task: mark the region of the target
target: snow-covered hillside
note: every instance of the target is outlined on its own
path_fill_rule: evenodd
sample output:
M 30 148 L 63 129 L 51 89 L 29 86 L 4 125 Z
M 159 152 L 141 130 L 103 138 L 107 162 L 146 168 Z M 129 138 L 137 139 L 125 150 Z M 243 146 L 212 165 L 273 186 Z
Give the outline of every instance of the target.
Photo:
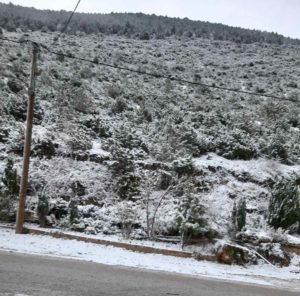
M 242 44 L 185 37 L 143 41 L 114 36 L 78 34 L 74 36 L 67 35 L 58 40 L 56 33 L 29 32 L 26 36 L 20 31 L 12 33 L 4 32 L 5 36 L 11 38 L 28 38 L 45 43 L 54 50 L 98 61 L 220 86 L 286 97 L 288 101 L 283 101 L 182 84 L 149 77 L 53 55 L 41 49 L 38 61 L 37 101 L 35 111 L 31 168 L 27 204 L 27 220 L 88 233 L 118 234 L 139 239 L 166 236 L 181 236 L 186 244 L 205 239 L 212 240 L 228 237 L 239 239 L 254 236 L 256 232 L 264 233 L 273 243 L 275 230 L 279 233 L 286 231 L 298 236 L 300 229 L 299 201 L 293 204 L 291 223 L 283 230 L 278 226 L 288 224 L 274 221 L 276 210 L 270 202 L 281 182 L 293 193 L 291 185 L 299 186 L 300 168 L 300 87 L 299 45 Z M 0 45 L 0 172 L 2 199 L 1 209 L 2 219 L 13 220 L 15 215 L 15 204 L 11 204 L 12 195 L 8 194 L 7 177 L 12 176 L 15 168 L 20 176 L 30 61 L 29 46 L 21 46 L 2 41 Z M 13 167 L 7 168 L 8 159 L 13 159 Z

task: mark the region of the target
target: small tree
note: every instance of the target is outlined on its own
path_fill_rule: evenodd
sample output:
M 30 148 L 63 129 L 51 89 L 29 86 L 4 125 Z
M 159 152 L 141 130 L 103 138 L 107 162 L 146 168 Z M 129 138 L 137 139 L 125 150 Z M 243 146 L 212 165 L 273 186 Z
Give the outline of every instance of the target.
M 0 183 L 0 219 L 6 221 L 10 221 L 8 220 L 14 219 L 15 214 L 14 209 L 14 204 L 16 200 L 17 196 L 19 192 L 19 180 L 16 169 L 14 169 L 14 163 L 12 159 L 8 159 L 4 173 Z
M 111 151 L 113 161 L 111 167 L 113 176 L 115 181 L 114 184 L 114 190 L 122 200 L 129 200 L 135 196 L 139 195 L 139 188 L 140 178 L 136 172 L 134 161 L 134 157 L 130 149 L 123 148 L 119 145 L 115 143 L 110 149 Z
M 271 198 L 269 204 L 268 219 L 268 223 L 276 229 L 281 228 L 286 229 L 293 225 L 297 223 L 299 224 L 300 216 L 299 191 L 297 181 L 293 180 L 289 180 L 282 178 L 276 182 L 272 190 L 271 194 Z
M 146 215 L 146 232 L 149 239 L 155 239 L 156 223 L 156 219 L 158 211 L 162 204 L 164 199 L 173 187 L 173 182 L 171 174 L 169 175 L 170 179 L 164 185 L 162 189 L 161 186 L 161 178 L 164 172 L 148 171 L 143 170 L 139 173 L 141 176 L 140 190 L 143 201 L 145 205 Z M 165 190 L 158 195 L 156 193 L 155 196 L 152 193 L 158 190 L 158 188 Z
M 16 169 L 14 169 L 14 163 L 12 159 L 8 159 L 6 167 L 4 171 L 4 176 L 2 179 L 2 181 L 5 186 L 5 190 L 7 195 L 17 196 L 19 192 L 19 183 Z
M 136 219 L 137 214 L 131 201 L 126 201 L 122 203 L 120 203 L 118 213 L 120 217 L 122 235 L 125 239 L 129 239 L 131 235 Z
M 205 226 L 207 225 L 207 221 L 203 217 L 205 210 L 204 206 L 201 203 L 197 194 L 193 192 L 193 188 L 188 185 L 183 196 L 179 203 L 178 210 L 178 215 L 177 220 L 182 241 L 182 247 L 193 237 L 202 236 L 205 232 Z
M 68 208 L 69 214 L 69 220 L 71 224 L 75 222 L 78 218 L 79 217 L 78 208 L 78 200 L 76 199 L 72 199 L 69 204 L 69 210 Z
M 42 227 L 46 227 L 46 218 L 48 214 L 49 210 L 49 203 L 47 197 L 44 195 L 40 195 L 38 199 L 37 212 L 40 226 Z

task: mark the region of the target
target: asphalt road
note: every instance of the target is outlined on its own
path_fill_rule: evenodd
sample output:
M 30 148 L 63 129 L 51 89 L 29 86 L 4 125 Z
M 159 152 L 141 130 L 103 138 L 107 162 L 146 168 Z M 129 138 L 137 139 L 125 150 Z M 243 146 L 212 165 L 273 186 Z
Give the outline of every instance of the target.
M 286 291 L 282 291 L 256 286 L 250 286 L 233 283 L 188 277 L 165 273 L 152 272 L 141 270 L 118 267 L 112 267 L 94 263 L 61 259 L 57 258 L 36 256 L 3 252 L 0 252 L 0 296 L 34 296 L 38 295 L 49 296 L 75 296 L 79 295 L 90 296 L 106 295 L 131 296 L 158 296 L 162 295 L 169 296 L 251 296 L 257 295 L 270 296 L 294 296 L 299 294 Z

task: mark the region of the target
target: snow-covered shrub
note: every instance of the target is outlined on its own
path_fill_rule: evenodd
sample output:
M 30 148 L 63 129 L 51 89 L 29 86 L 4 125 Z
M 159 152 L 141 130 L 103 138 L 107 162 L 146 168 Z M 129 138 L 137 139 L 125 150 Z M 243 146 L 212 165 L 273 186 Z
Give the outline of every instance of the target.
M 91 79 L 94 75 L 93 70 L 92 72 L 91 67 L 87 66 L 85 66 L 80 70 L 80 74 L 81 78 L 86 79 Z
M 145 144 L 141 138 L 134 129 L 135 128 L 129 128 L 122 126 L 115 131 L 115 133 L 114 138 L 116 142 L 120 147 L 125 148 L 132 150 L 135 148 L 144 150 L 147 154 L 148 153 L 148 149 L 146 144 Z
M 49 205 L 48 198 L 44 195 L 40 195 L 38 198 L 37 211 L 39 222 L 39 223 L 41 227 L 46 227 L 46 218 L 49 212 Z
M 111 85 L 107 88 L 107 92 L 108 96 L 114 99 L 115 99 L 120 96 L 121 92 L 121 90 L 119 86 L 115 85 Z
M 195 172 L 195 168 L 194 166 L 192 157 L 188 156 L 189 157 L 180 158 L 174 161 L 173 161 L 172 165 L 174 170 L 178 176 L 179 177 L 181 177 L 185 175 L 191 175 Z
M 293 127 L 295 128 L 300 127 L 300 115 L 297 111 L 296 109 L 292 109 L 288 114 L 287 119 L 288 123 Z
M 125 239 L 129 239 L 133 229 L 133 227 L 136 222 L 136 218 L 137 214 L 135 210 L 134 206 L 132 202 L 122 202 L 124 203 L 120 203 L 118 209 L 118 213 L 121 225 L 122 234 Z
M 90 94 L 86 91 L 84 87 L 78 87 L 75 83 L 74 87 L 74 80 L 72 87 L 68 84 L 63 84 L 57 97 L 55 97 L 54 103 L 54 107 L 59 114 L 61 120 L 67 120 L 74 119 L 74 116 L 76 116 L 76 111 L 85 114 L 94 113 L 94 100 Z
M 83 125 L 88 129 L 92 131 L 101 138 L 110 138 L 112 135 L 111 127 L 109 123 L 103 120 L 98 116 L 92 115 L 94 116 L 88 115 L 86 116 L 81 116 L 78 121 L 78 124 L 82 124 Z
M 58 55 L 56 55 L 56 57 L 57 61 L 62 62 L 60 63 L 64 62 L 65 56 L 64 58 L 64 54 L 62 50 L 60 50 L 58 51 Z
M 14 206 L 15 201 L 16 203 L 16 199 L 13 199 L 12 196 L 7 196 L 0 193 L 0 221 L 11 222 L 12 222 L 15 220 L 16 212 Z
M 116 101 L 112 104 L 111 109 L 112 114 L 118 114 L 123 112 L 128 109 L 127 102 L 122 98 L 118 98 L 120 97 L 116 98 Z
M 298 185 L 296 180 L 286 179 L 282 178 L 276 182 L 272 190 L 271 194 L 271 198 L 269 204 L 268 219 L 268 223 L 275 228 L 280 228 L 287 229 L 294 224 L 298 223 L 298 230 L 300 233 L 300 209 L 299 192 Z
M 152 122 L 153 121 L 153 117 L 151 111 L 150 111 L 146 108 L 144 108 L 140 111 L 142 111 L 142 116 L 144 120 L 148 122 Z
M 1 108 L 0 111 L 0 115 L 1 113 L 0 122 L 0 143 L 5 143 L 8 141 L 9 137 L 9 136 L 11 129 L 13 129 L 12 125 L 14 125 L 14 123 L 10 118 L 9 116 L 5 116 L 1 111 Z
M 159 145 L 154 145 L 152 153 L 155 157 L 158 160 L 163 162 L 168 161 L 172 161 L 176 158 L 176 154 L 174 150 L 174 146 L 173 146 L 167 142 L 166 141 L 163 145 L 157 144 Z M 161 141 L 157 142 L 160 143 L 160 142 Z
M 56 198 L 58 199 L 53 199 L 49 200 L 49 215 L 54 215 L 57 220 L 60 220 L 68 216 L 68 202 L 66 201 L 61 198 Z
M 145 208 L 145 216 L 146 224 L 144 228 L 148 238 L 150 239 L 154 239 L 157 233 L 168 235 L 170 230 L 177 227 L 175 219 L 172 214 L 168 215 L 168 219 L 164 219 L 167 217 L 159 217 L 159 212 L 163 207 L 163 205 L 169 194 L 172 190 L 174 185 L 173 178 L 171 174 L 167 172 L 159 170 L 146 170 L 140 169 L 139 174 L 141 179 L 140 182 L 140 194 L 143 205 Z M 173 220 L 173 225 L 171 225 L 170 220 Z M 179 230 L 175 230 L 177 234 Z
M 94 100 L 91 95 L 87 93 L 83 87 L 71 87 L 68 95 L 69 103 L 70 108 L 71 108 L 78 112 L 85 114 L 93 113 L 94 111 Z
M 216 135 L 215 145 L 216 145 L 216 153 L 228 159 L 232 159 L 249 160 L 254 158 L 258 155 L 258 151 L 257 143 L 245 132 L 238 129 L 233 129 L 233 130 L 223 133 Z
M 26 120 L 27 108 L 27 98 L 24 96 L 20 95 L 16 95 L 11 93 L 3 98 L 3 100 L 1 104 L 3 109 L 4 113 L 8 115 L 12 115 L 16 121 L 24 122 Z M 34 124 L 39 124 L 41 121 L 43 117 L 43 111 L 40 105 L 40 101 L 36 101 L 34 108 L 34 116 L 33 120 Z
M 159 170 L 159 176 L 157 184 L 159 189 L 164 190 L 165 190 L 170 186 L 173 179 L 173 177 L 171 173 L 166 171 L 161 170 L 160 172 Z
M 177 220 L 179 232 L 181 233 L 182 239 L 182 245 L 186 244 L 191 238 L 205 235 L 207 223 L 203 216 L 205 212 L 204 206 L 201 202 L 199 195 L 193 192 L 194 190 L 191 184 L 185 188 L 184 194 L 180 199 L 177 210 Z
M 24 141 L 24 134 L 25 136 L 24 127 L 23 123 L 15 122 L 10 129 L 10 130 L 7 143 L 7 149 L 9 152 L 13 152 L 19 155 L 22 155 L 23 153 Z
M 135 171 L 134 158 L 130 150 L 125 148 L 123 148 L 117 145 L 113 145 L 111 148 L 112 160 L 111 167 L 113 175 L 115 179 L 114 184 L 114 190 L 119 196 L 122 200 L 126 200 L 130 199 L 135 196 L 139 194 L 139 190 L 138 190 L 140 178 Z
M 34 145 L 33 150 L 33 152 L 32 152 L 34 156 L 43 157 L 45 157 L 49 159 L 55 155 L 55 152 L 56 144 L 55 144 L 49 139 L 45 140 L 40 141 Z
M 0 90 L 3 91 L 5 89 L 6 85 L 5 81 L 4 79 L 0 79 Z M 4 111 L 3 102 L 4 101 L 1 101 L 0 106 L 0 112 L 2 113 Z
M 110 148 L 112 164 L 111 162 L 111 168 L 114 175 L 118 175 L 123 174 L 127 172 L 133 172 L 135 168 L 134 165 L 134 158 L 132 154 L 129 149 L 123 148 L 117 145 L 112 145 Z
M 288 96 L 289 99 L 296 102 L 299 102 L 300 98 L 300 92 L 298 91 L 293 91 L 289 93 Z
M 136 173 L 132 172 L 128 172 L 118 177 L 116 184 L 116 192 L 122 200 L 129 200 L 138 195 L 139 193 L 139 189 L 140 178 Z
M 69 220 L 71 224 L 75 222 L 76 222 L 79 217 L 78 207 L 78 203 L 77 199 L 72 199 L 69 204 Z
M 80 151 L 85 151 L 92 148 L 91 137 L 90 131 L 82 126 L 76 125 L 74 125 L 70 128 L 69 128 L 67 132 L 69 137 L 68 136 L 67 142 L 66 140 L 68 146 L 73 152 Z
M 161 161 L 173 161 L 178 157 L 182 157 L 187 154 L 193 154 L 198 155 L 199 151 L 197 142 L 197 138 L 193 140 L 191 134 L 195 134 L 194 130 L 184 125 L 181 121 L 180 116 L 182 115 L 175 116 L 176 110 L 170 110 L 171 114 L 168 114 L 166 119 L 161 121 L 157 126 L 158 133 L 156 135 L 155 140 L 155 144 L 152 148 L 152 154 L 154 154 L 155 158 Z M 177 124 L 176 121 L 180 121 Z
M 54 141 L 54 135 L 51 133 L 44 133 L 46 134 L 35 135 L 33 136 L 32 145 L 32 152 L 33 156 L 37 156 L 37 157 L 50 159 L 55 155 L 56 149 L 58 146 Z
M 142 40 L 150 40 L 150 36 L 148 32 L 143 32 L 139 34 L 138 35 L 139 39 Z
M 264 149 L 262 151 L 269 156 L 274 159 L 276 159 L 286 164 L 290 164 L 290 145 L 289 140 L 285 132 L 283 131 L 279 131 L 271 137 L 268 142 L 268 146 Z
M 77 180 L 73 182 L 70 185 L 71 191 L 72 189 L 73 196 L 79 197 L 84 196 L 86 192 L 86 187 L 79 181 Z
M 273 122 L 278 120 L 282 118 L 287 112 L 287 108 L 282 102 L 278 102 L 270 101 L 262 106 L 262 111 L 264 116 L 273 121 Z
M 14 61 L 12 64 L 12 68 L 11 69 L 14 73 L 18 75 L 24 71 L 24 63 L 21 63 L 20 60 L 16 60 L 18 61 Z M 19 54 L 21 54 L 20 52 Z
M 8 114 L 14 116 L 15 120 L 20 121 L 24 121 L 26 118 L 26 110 L 27 112 L 26 105 L 26 98 L 21 97 L 23 96 L 10 95 L 6 101 L 5 110 L 7 115 Z
M 256 249 L 257 252 L 270 262 L 281 267 L 290 265 L 291 259 L 290 255 L 285 251 L 280 243 L 261 243 Z
M 178 139 L 181 145 L 177 148 L 181 148 L 194 157 L 198 157 L 204 154 L 209 151 L 209 141 L 207 141 L 207 137 L 202 136 L 202 137 L 199 136 L 195 129 L 192 128 L 184 125 L 179 128 L 178 133 Z
M 5 167 L 4 171 L 4 175 L 1 180 L 4 185 L 4 191 L 7 195 L 11 195 L 16 196 L 19 192 L 19 180 L 16 169 L 14 167 L 14 163 L 13 159 L 9 158 L 7 161 L 6 167 Z
M 13 79 L 11 79 L 7 81 L 7 86 L 9 87 L 10 91 L 16 94 L 18 94 L 22 89 L 23 88 L 21 84 L 17 81 Z
M 51 77 L 48 72 L 43 71 L 40 76 L 40 78 L 42 85 L 47 86 L 48 86 L 52 87 L 53 85 L 53 81 Z

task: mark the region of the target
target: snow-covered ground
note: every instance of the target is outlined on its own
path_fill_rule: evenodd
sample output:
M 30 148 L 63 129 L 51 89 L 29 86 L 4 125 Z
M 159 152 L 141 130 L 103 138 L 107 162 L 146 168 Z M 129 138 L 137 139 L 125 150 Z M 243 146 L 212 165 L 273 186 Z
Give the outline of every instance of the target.
M 220 167 L 230 172 L 234 172 L 236 176 L 237 175 L 248 174 L 250 178 L 261 182 L 265 181 L 269 178 L 274 177 L 279 175 L 288 176 L 293 173 L 298 175 L 300 172 L 300 166 L 285 165 L 276 161 L 269 159 L 260 158 L 246 161 L 242 160 L 230 160 L 223 157 L 219 156 L 214 153 L 208 153 L 210 154 L 194 159 L 194 161 L 196 166 L 201 168 L 214 167 Z
M 25 227 L 28 229 L 34 229 L 41 230 L 48 233 L 57 233 L 57 232 L 68 235 L 72 235 L 77 237 L 88 238 L 106 241 L 115 242 L 125 243 L 131 245 L 135 245 L 155 248 L 160 249 L 176 251 L 182 251 L 181 245 L 172 243 L 146 240 L 128 239 L 124 240 L 123 236 L 120 234 L 110 235 L 106 235 L 99 233 L 95 235 L 91 234 L 81 233 L 68 230 L 64 230 L 56 228 L 43 228 L 35 224 L 29 223 L 25 223 Z M 183 251 L 193 251 L 192 246 L 187 246 Z M 2 224 L 5 226 L 12 227 L 12 224 Z M 1 223 L 0 226 L 1 227 Z
M 262 263 L 256 266 L 243 267 L 237 266 L 229 266 L 203 261 L 200 262 L 193 259 L 180 258 L 169 256 L 149 254 L 137 253 L 118 248 L 103 246 L 71 240 L 56 239 L 46 236 L 24 235 L 16 235 L 13 230 L 0 228 L 0 250 L 50 256 L 54 256 L 87 261 L 110 265 L 117 265 L 140 268 L 168 272 L 172 272 L 195 277 L 206 277 L 265 285 L 279 286 L 287 289 L 300 290 L 300 268 L 295 268 L 300 262 L 300 256 L 294 256 L 292 267 L 283 268 L 279 268 L 268 265 Z

